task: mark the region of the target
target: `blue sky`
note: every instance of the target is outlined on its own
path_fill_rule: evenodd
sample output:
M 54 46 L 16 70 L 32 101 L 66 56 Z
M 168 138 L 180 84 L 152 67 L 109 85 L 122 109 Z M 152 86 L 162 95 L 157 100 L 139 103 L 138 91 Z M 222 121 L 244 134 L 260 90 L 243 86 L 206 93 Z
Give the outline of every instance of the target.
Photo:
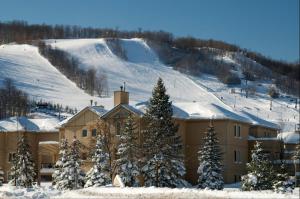
M 299 60 L 299 0 L 146 0 L 87 0 L 83 1 L 75 0 L 28 0 L 24 1 L 20 0 L 1 0 L 0 5 L 0 21 L 17 20 L 25 20 L 31 23 L 64 24 L 99 27 L 109 27 L 113 28 L 117 27 L 122 30 L 135 30 L 140 27 L 144 30 L 163 30 L 171 32 L 176 36 L 192 36 L 205 39 L 209 38 L 226 41 L 261 53 L 272 58 L 293 61 Z

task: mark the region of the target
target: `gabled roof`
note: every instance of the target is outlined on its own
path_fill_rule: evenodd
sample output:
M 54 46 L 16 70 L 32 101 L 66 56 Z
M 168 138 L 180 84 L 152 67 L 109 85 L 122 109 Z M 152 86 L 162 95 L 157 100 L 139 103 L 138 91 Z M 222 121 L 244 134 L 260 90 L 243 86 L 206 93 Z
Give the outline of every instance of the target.
M 121 108 L 123 108 L 136 115 L 141 116 L 143 115 L 143 112 L 136 108 L 130 105 L 126 104 L 120 104 L 116 106 L 101 116 L 101 118 L 106 118 L 117 110 Z
M 88 110 L 92 111 L 93 112 L 99 116 L 99 118 L 103 116 L 107 111 L 108 110 L 106 110 L 101 106 L 89 106 L 87 107 L 86 107 L 74 115 L 64 120 L 58 124 L 57 128 L 62 127 L 67 123 L 73 120 L 79 116 L 81 114 Z

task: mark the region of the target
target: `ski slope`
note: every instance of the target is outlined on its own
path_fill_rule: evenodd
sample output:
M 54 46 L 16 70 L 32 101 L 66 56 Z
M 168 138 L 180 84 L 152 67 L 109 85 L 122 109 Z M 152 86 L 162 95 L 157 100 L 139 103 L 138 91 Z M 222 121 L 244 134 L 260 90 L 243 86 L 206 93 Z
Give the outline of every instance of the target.
M 43 57 L 39 53 L 37 48 L 30 45 L 25 45 L 9 44 L 9 45 L 0 45 L 0 85 L 2 84 L 4 79 L 8 78 L 12 79 L 18 88 L 28 93 L 31 99 L 38 100 L 42 99 L 46 101 L 58 103 L 66 106 L 73 107 L 82 108 L 90 104 L 90 99 L 95 99 L 80 89 L 72 82 L 63 75 Z
M 16 82 L 18 87 L 30 94 L 35 99 L 43 99 L 81 109 L 89 104 L 90 99 L 97 101 L 98 105 L 103 105 L 107 111 L 113 107 L 112 91 L 119 90 L 121 85 L 126 81 L 126 90 L 130 92 L 130 104 L 143 111 L 145 110 L 145 103 L 151 96 L 152 89 L 160 76 L 163 80 L 174 106 L 174 112 L 176 117 L 185 118 L 228 118 L 273 127 L 280 125 L 284 131 L 293 131 L 296 123 L 299 121 L 298 109 L 291 107 L 294 105 L 287 100 L 281 98 L 273 101 L 273 109 L 269 111 L 270 105 L 270 100 L 264 92 L 269 85 L 268 82 L 258 90 L 257 96 L 246 98 L 240 93 L 231 94 L 229 87 L 219 82 L 217 78 L 206 75 L 199 77 L 191 77 L 181 73 L 161 63 L 153 50 L 142 39 L 122 39 L 120 43 L 126 54 L 127 60 L 121 59 L 115 55 L 109 47 L 104 39 L 69 39 L 67 40 L 47 40 L 46 42 L 54 48 L 62 49 L 79 60 L 81 68 L 85 70 L 93 68 L 99 73 L 105 74 L 108 79 L 109 97 L 105 98 L 92 97 L 82 91 L 72 82 L 65 77 L 45 59 L 39 54 L 37 48 L 29 45 L 12 45 L 14 44 L 0 46 L 0 81 L 7 77 L 11 78 Z M 234 89 L 238 90 L 239 86 Z

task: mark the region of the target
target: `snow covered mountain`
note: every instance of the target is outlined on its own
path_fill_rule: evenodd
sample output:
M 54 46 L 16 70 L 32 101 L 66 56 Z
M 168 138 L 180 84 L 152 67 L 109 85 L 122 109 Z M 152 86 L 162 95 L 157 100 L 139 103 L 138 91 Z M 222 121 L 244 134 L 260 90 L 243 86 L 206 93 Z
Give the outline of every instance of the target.
M 130 92 L 131 104 L 142 109 L 143 104 L 139 104 L 149 99 L 153 87 L 159 77 L 162 77 L 175 107 L 175 113 L 178 117 L 215 118 L 221 118 L 226 117 L 258 123 L 268 126 L 274 126 L 273 122 L 281 126 L 285 131 L 293 131 L 296 124 L 299 120 L 298 110 L 290 99 L 282 97 L 272 101 L 272 110 L 270 110 L 270 99 L 266 93 L 267 88 L 270 86 L 270 82 L 252 82 L 257 88 L 256 95 L 246 98 L 240 91 L 240 86 L 230 87 L 220 82 L 216 77 L 205 74 L 199 77 L 189 76 L 179 72 L 161 63 L 155 52 L 148 46 L 146 42 L 140 39 L 123 39 L 120 43 L 126 54 L 126 59 L 122 59 L 115 55 L 110 47 L 104 39 L 71 39 L 67 40 L 46 40 L 53 48 L 57 48 L 65 51 L 79 60 L 81 68 L 87 70 L 91 68 L 107 75 L 110 97 L 106 98 L 93 97 L 87 94 L 64 76 L 44 58 L 39 54 L 37 48 L 29 45 L 20 45 L 12 44 L 0 46 L 0 83 L 5 78 L 9 78 L 13 79 L 18 87 L 26 92 L 34 99 L 43 99 L 57 103 L 73 107 L 82 108 L 89 104 L 89 100 L 92 99 L 102 105 L 108 110 L 113 106 L 112 91 L 117 90 L 126 81 L 126 90 Z M 234 58 L 227 56 L 219 58 L 235 63 Z

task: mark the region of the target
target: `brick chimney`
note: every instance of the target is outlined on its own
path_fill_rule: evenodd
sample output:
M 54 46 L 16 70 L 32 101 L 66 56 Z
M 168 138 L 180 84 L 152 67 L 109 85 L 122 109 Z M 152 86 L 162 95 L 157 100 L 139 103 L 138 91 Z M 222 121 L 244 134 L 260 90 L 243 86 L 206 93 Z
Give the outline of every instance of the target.
M 119 91 L 114 91 L 114 106 L 116 106 L 120 104 L 129 104 L 129 92 L 126 92 L 125 89 L 125 83 L 124 81 L 124 86 L 121 86 Z

